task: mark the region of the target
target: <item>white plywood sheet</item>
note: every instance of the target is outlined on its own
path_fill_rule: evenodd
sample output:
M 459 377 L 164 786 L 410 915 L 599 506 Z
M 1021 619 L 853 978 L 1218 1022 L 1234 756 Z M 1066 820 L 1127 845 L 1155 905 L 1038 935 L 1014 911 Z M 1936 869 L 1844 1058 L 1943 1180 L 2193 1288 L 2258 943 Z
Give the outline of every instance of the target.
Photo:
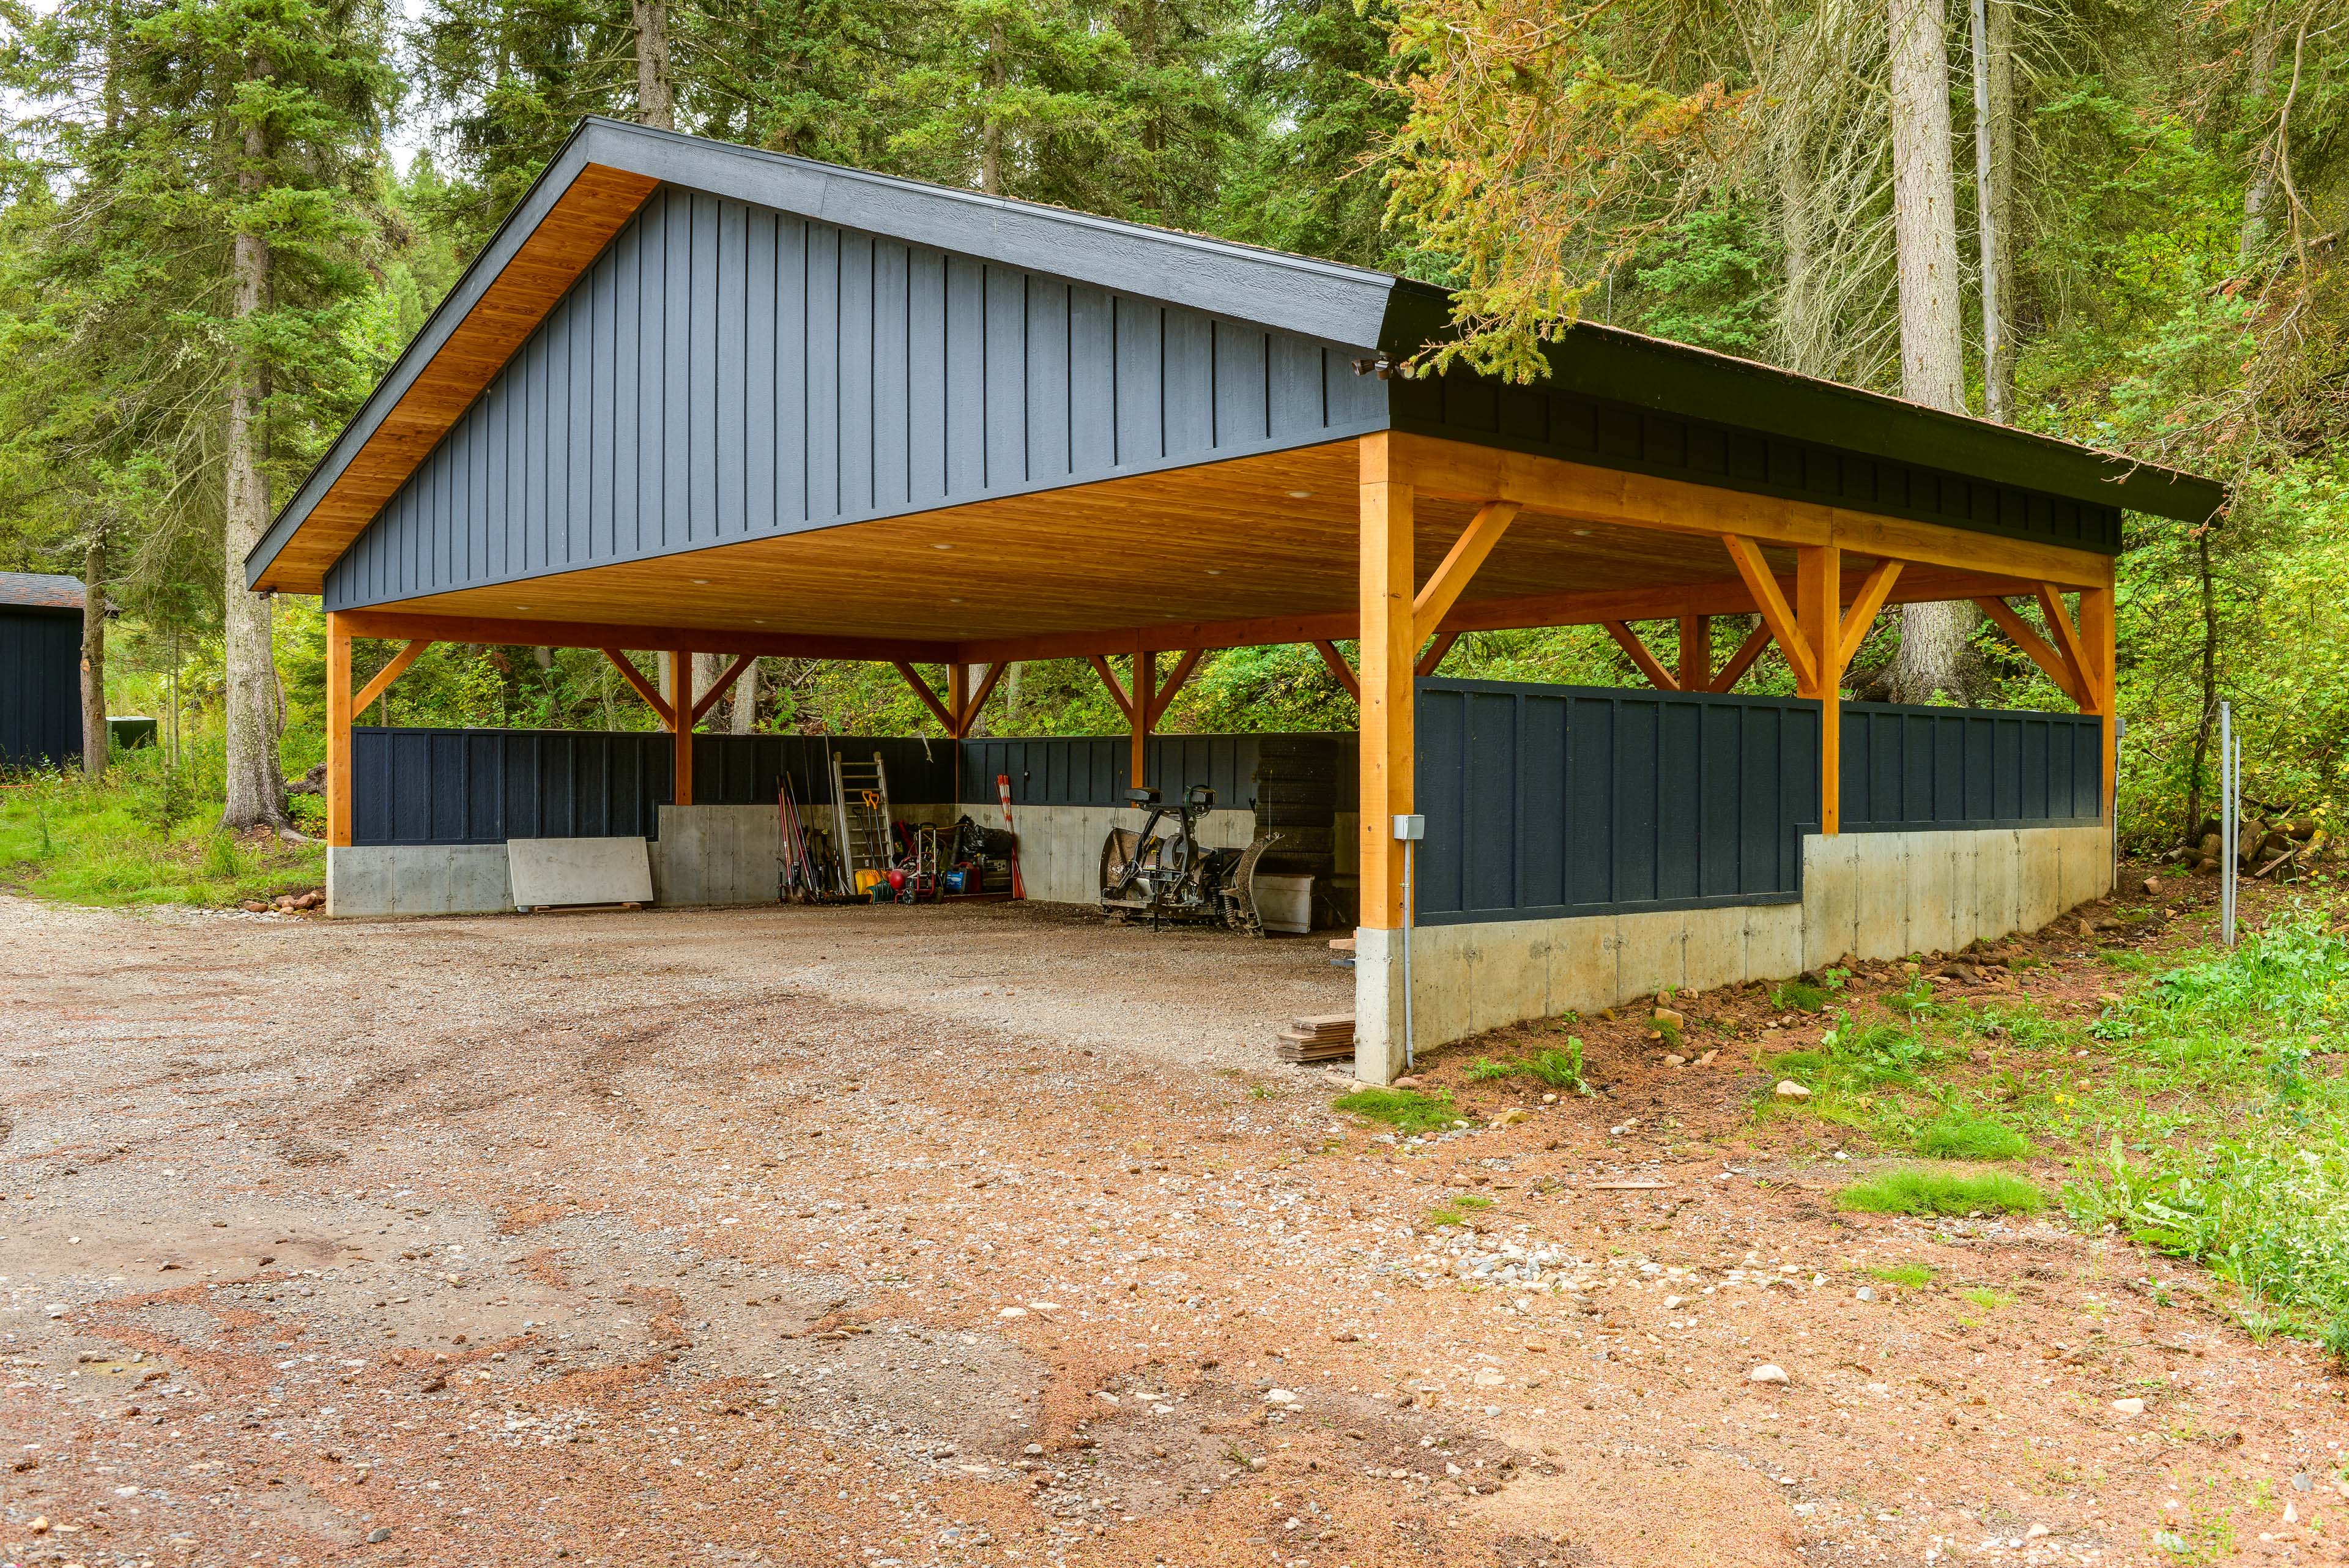
M 523 909 L 591 904 L 650 903 L 654 898 L 647 840 L 640 836 L 509 840 L 509 874 L 516 908 Z

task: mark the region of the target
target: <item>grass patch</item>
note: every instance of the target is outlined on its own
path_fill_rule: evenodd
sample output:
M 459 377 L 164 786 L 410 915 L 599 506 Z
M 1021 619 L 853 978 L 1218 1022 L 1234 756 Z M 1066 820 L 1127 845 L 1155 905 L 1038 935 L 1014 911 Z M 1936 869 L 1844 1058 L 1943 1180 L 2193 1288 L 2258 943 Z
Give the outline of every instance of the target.
M 94 782 L 78 773 L 22 774 L 0 792 L 0 883 L 37 898 L 93 906 L 223 905 L 317 887 L 324 881 L 324 845 L 289 845 L 268 835 L 238 839 L 220 830 L 221 768 L 217 744 L 196 742 L 184 748 L 182 766 L 170 768 L 160 749 L 149 748 L 116 754 L 105 777 Z M 316 797 L 296 796 L 296 809 L 316 814 Z
M 1995 1311 L 2013 1303 L 2018 1298 L 2014 1293 L 1989 1286 L 1967 1287 L 1960 1293 L 1964 1299 L 1985 1311 Z
M 1879 1281 L 1907 1289 L 1920 1290 L 1930 1285 L 1935 1272 L 1930 1266 L 1919 1263 L 1903 1264 L 1872 1267 L 1867 1271 L 1870 1276 Z
M 1829 1001 L 1829 993 L 1825 988 L 1800 981 L 1791 981 L 1775 986 L 1770 993 L 1773 1008 L 1780 1012 L 1792 1011 L 1816 1013 L 1824 1011 Z
M 1954 1106 L 1947 1107 L 1919 1129 L 1913 1144 L 1919 1153 L 1939 1158 L 1986 1161 L 2022 1159 L 2029 1156 L 2033 1146 L 2021 1133 L 1996 1117 L 1982 1116 Z
M 2046 1199 L 2038 1187 L 2024 1179 L 2002 1173 L 1961 1171 L 1907 1166 L 1848 1185 L 1837 1197 L 1839 1208 L 1860 1212 L 1956 1215 L 2004 1212 L 2033 1213 L 2044 1207 Z
M 1453 1200 L 1454 1206 L 1464 1210 L 1481 1210 L 1492 1207 L 1495 1199 L 1485 1195 L 1470 1193 L 1461 1195 Z
M 1524 1075 L 1554 1089 L 1564 1091 L 1585 1092 L 1588 1086 L 1583 1075 L 1583 1044 L 1578 1037 L 1569 1036 L 1563 1048 L 1545 1048 L 1521 1064 Z
M 1525 1059 L 1503 1063 L 1482 1057 L 1463 1074 L 1470 1082 L 1490 1082 L 1515 1077 L 1529 1078 L 1558 1091 L 1588 1092 L 1582 1067 L 1583 1044 L 1578 1037 L 1568 1036 L 1563 1047 L 1547 1047 Z
M 1393 1127 L 1400 1135 L 1415 1136 L 1439 1130 L 1450 1125 L 1458 1116 L 1449 1093 L 1371 1087 L 1350 1092 L 1333 1100 L 1333 1108 Z

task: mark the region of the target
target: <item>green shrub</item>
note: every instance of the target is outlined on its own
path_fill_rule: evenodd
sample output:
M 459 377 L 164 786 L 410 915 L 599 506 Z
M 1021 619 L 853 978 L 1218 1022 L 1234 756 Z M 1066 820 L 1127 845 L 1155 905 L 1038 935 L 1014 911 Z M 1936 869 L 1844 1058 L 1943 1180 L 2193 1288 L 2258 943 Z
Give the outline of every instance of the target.
M 1583 1073 L 1583 1044 L 1578 1037 L 1569 1036 L 1563 1048 L 1546 1048 L 1523 1063 L 1520 1071 L 1555 1090 L 1582 1092 L 1588 1090 Z
M 1775 986 L 1771 992 L 1772 1006 L 1778 1011 L 1795 1011 L 1815 1013 L 1824 1011 L 1830 998 L 1826 989 L 1805 981 L 1792 981 Z
M 1488 1058 L 1481 1058 L 1465 1071 L 1464 1075 L 1470 1081 L 1485 1082 L 1502 1079 L 1514 1075 L 1517 1069 L 1514 1064 L 1495 1062 Z
M 2036 1212 L 2045 1205 L 2045 1196 L 2031 1182 L 2007 1174 L 1906 1167 L 1861 1180 L 1845 1188 L 1838 1196 L 1838 1205 L 1845 1210 L 1862 1212 L 1963 1215 L 1977 1212 Z
M 1391 1126 L 1405 1136 L 1420 1135 L 1446 1127 L 1458 1115 L 1449 1094 L 1371 1087 L 1348 1093 L 1333 1101 L 1333 1108 Z

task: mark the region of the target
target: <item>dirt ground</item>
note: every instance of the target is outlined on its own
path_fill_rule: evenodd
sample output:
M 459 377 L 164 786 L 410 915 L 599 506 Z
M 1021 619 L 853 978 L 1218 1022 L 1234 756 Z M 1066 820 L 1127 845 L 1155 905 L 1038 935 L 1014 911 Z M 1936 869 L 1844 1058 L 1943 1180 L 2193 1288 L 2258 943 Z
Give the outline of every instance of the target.
M 0 1563 L 1044 1564 L 1552 1565 L 2344 1562 L 2344 1386 L 2308 1347 L 2240 1333 L 2191 1272 L 2048 1221 L 1924 1220 L 1837 1214 L 1827 1191 L 1865 1162 L 1750 1114 L 1755 1046 L 1795 1038 L 1752 992 L 1690 1003 L 1739 1031 L 1709 1065 L 1668 1068 L 1632 1021 L 1588 1026 L 1594 1099 L 1461 1078 L 1475 1046 L 1430 1067 L 1477 1110 L 1476 1126 L 1413 1148 L 1330 1111 L 1330 1076 L 1272 1063 L 1269 1030 L 1288 1014 L 1345 1006 L 1350 984 L 1316 944 L 1125 929 L 1035 909 L 676 912 L 351 925 L 274 916 L 81 911 L 0 899 Z M 2032 989 L 2083 1006 L 2111 983 L 2072 926 L 2037 945 L 2060 964 Z M 1494 1199 L 1464 1229 L 1426 1230 L 1429 1210 L 1464 1189 Z M 1943 1288 L 1904 1290 L 1869 1272 L 1921 1262 Z M 1994 1311 L 1967 1301 L 1967 1284 L 2013 1294 Z

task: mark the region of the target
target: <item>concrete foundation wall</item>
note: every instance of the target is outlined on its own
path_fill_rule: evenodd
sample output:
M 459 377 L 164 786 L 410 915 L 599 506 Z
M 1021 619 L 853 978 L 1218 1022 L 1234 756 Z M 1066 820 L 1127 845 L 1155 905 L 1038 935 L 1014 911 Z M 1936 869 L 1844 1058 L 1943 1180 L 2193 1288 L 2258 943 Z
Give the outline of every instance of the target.
M 1521 1021 L 1612 1006 L 1666 988 L 1699 990 L 1752 980 L 1782 980 L 1846 957 L 1878 959 L 1961 948 L 1972 941 L 2039 928 L 2070 909 L 2110 892 L 2111 836 L 2101 826 L 1811 836 L 1805 840 L 1804 899 L 1796 903 L 1418 928 L 1413 935 L 1413 1044 L 1421 1050 Z M 1357 933 L 1357 1076 L 1383 1084 L 1404 1070 L 1402 933 L 1366 929 Z
M 507 846 L 501 844 L 480 846 L 331 846 L 327 852 L 327 915 L 354 918 L 494 913 L 512 910 Z

